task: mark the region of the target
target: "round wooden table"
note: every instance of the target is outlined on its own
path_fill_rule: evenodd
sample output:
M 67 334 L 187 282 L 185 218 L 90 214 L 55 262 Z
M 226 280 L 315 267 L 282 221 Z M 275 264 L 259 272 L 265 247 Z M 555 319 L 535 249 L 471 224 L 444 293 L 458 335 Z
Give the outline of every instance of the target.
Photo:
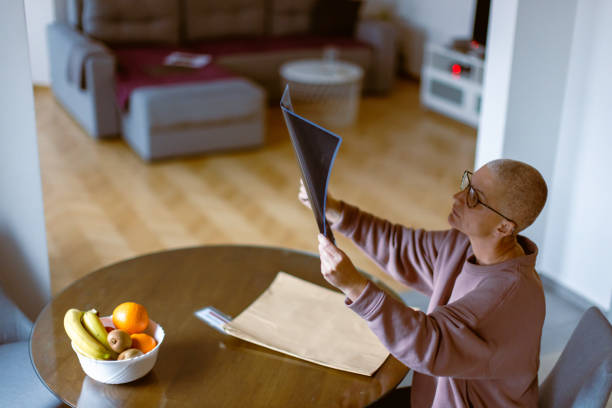
M 75 282 L 60 293 L 43 309 L 34 326 L 30 344 L 32 361 L 41 380 L 57 396 L 71 406 L 100 407 L 316 407 L 335 406 L 347 390 L 358 391 L 370 387 L 376 377 L 367 377 L 320 366 L 260 347 L 216 331 L 194 315 L 195 310 L 211 305 L 231 316 L 236 316 L 253 302 L 270 284 L 279 270 L 331 289 L 321 276 L 319 258 L 313 254 L 279 248 L 248 246 L 205 246 L 160 252 L 131 259 L 100 269 Z M 62 325 L 65 311 L 73 307 L 83 310 L 95 308 L 103 315 L 111 315 L 114 307 L 125 301 L 135 301 L 146 306 L 152 319 L 161 324 L 166 333 L 155 368 L 144 377 L 128 384 L 108 385 L 96 382 L 84 374 Z

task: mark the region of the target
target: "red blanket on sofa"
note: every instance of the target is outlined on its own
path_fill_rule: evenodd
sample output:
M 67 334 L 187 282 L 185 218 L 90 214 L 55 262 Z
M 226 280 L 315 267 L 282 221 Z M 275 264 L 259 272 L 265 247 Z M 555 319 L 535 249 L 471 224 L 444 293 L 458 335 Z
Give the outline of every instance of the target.
M 209 81 L 234 77 L 235 75 L 212 62 L 199 69 L 168 66 L 164 66 L 164 59 L 174 51 L 194 51 L 182 49 L 159 47 L 125 47 L 113 49 L 117 59 L 116 90 L 117 103 L 121 110 L 127 110 L 130 94 L 137 88 L 148 86 L 154 86 L 184 83 Z
M 258 53 L 280 51 L 294 49 L 321 49 L 326 46 L 336 46 L 341 48 L 354 47 L 369 47 L 369 45 L 354 39 L 342 37 L 336 38 L 309 36 L 289 36 L 283 37 L 250 38 L 206 41 L 186 46 L 119 46 L 112 48 L 117 60 L 116 91 L 118 107 L 123 110 L 128 109 L 129 97 L 134 89 L 146 86 L 155 86 L 171 84 L 209 81 L 237 77 L 234 73 L 215 64 L 215 58 L 230 54 Z M 168 66 L 164 66 L 164 60 L 167 56 L 176 51 L 211 55 L 213 60 L 207 65 L 199 69 Z

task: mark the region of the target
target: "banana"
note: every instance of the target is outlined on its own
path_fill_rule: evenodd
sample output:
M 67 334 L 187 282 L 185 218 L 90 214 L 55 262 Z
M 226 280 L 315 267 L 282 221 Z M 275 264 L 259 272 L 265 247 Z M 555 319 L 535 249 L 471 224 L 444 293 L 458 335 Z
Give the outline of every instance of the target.
M 111 352 L 113 351 L 110 346 L 107 339 L 108 334 L 101 321 L 96 310 L 92 309 L 83 313 L 82 320 L 83 325 L 88 332 L 99 342 L 106 348 Z
M 116 353 L 109 351 L 93 337 L 89 333 L 85 328 L 81 322 L 84 312 L 80 310 L 72 308 L 67 311 L 64 317 L 64 327 L 67 334 L 80 352 L 89 357 L 96 359 L 107 360 L 116 357 Z

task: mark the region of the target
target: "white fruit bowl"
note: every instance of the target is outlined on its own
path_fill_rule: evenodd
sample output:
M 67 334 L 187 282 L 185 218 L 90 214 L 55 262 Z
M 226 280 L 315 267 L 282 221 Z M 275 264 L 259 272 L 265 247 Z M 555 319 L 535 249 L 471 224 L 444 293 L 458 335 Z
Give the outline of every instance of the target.
M 165 336 L 165 332 L 161 326 L 152 320 L 149 320 L 149 324 L 144 333 L 148 334 L 155 338 L 157 344 L 154 349 L 141 356 L 125 360 L 97 360 L 84 355 L 72 343 L 72 347 L 76 354 L 83 370 L 88 376 L 97 381 L 108 384 L 121 384 L 130 382 L 140 378 L 147 374 L 153 367 L 156 363 L 159 350 Z M 115 327 L 110 316 L 101 317 L 102 324 L 108 327 Z

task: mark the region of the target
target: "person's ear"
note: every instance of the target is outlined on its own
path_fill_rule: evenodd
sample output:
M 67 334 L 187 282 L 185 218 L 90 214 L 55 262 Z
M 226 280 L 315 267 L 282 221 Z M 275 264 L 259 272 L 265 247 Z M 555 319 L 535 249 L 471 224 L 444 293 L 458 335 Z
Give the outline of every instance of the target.
M 501 236 L 508 236 L 514 234 L 516 227 L 514 223 L 506 220 L 504 220 L 498 225 L 497 229 L 497 233 Z

